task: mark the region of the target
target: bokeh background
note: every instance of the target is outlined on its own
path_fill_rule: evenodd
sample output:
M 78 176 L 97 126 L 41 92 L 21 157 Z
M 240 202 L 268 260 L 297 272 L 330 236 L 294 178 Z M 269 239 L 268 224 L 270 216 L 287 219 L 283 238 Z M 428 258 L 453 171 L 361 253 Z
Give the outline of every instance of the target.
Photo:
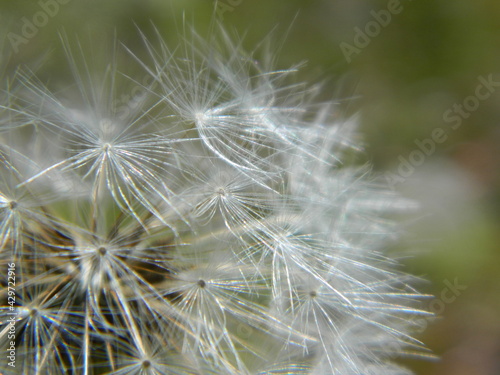
M 436 297 L 428 300 L 428 307 L 439 315 L 435 321 L 425 321 L 419 337 L 441 359 L 432 361 L 409 357 L 401 361 L 420 375 L 500 375 L 500 2 L 493 0 L 386 0 L 219 0 L 218 4 L 211 0 L 0 0 L 0 46 L 5 70 L 20 64 L 35 66 L 43 77 L 57 75 L 67 63 L 61 50 L 60 35 L 62 31 L 70 38 L 77 36 L 83 45 L 116 36 L 132 48 L 142 45 L 138 30 L 151 30 L 153 23 L 169 43 L 176 44 L 186 25 L 192 25 L 203 35 L 216 18 L 230 31 L 242 36 L 243 46 L 250 50 L 270 33 L 278 48 L 277 68 L 285 68 L 304 61 L 299 78 L 313 82 L 324 81 L 323 98 L 337 100 L 344 113 L 360 112 L 360 132 L 363 136 L 366 157 L 393 188 L 421 202 L 421 209 L 407 225 L 405 268 L 429 281 L 419 287 Z M 430 138 L 440 128 L 447 140 L 427 146 L 428 155 L 419 154 L 418 143 Z M 41 11 L 48 13 L 47 22 L 27 35 L 23 26 Z M 460 114 L 458 105 L 466 105 Z M 43 8 L 56 2 L 57 7 Z M 492 82 L 487 88 L 484 80 Z

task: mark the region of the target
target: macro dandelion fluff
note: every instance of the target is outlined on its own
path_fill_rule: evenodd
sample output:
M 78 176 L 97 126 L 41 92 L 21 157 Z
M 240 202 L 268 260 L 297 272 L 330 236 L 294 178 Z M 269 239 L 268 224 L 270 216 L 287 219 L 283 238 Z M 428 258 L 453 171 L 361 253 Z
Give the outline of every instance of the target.
M 246 53 L 223 31 L 205 43 L 195 33 L 176 49 L 144 37 L 146 55 L 113 45 L 107 63 L 93 68 L 83 48 L 62 38 L 73 80 L 57 89 L 37 78 L 25 67 L 2 81 L 0 110 L 0 244 L 2 269 L 15 269 L 15 288 L 2 279 L 1 348 L 15 346 L 15 363 L 4 354 L 0 360 L 3 374 L 302 374 L 369 375 L 410 373 L 392 362 L 397 355 L 426 353 L 422 344 L 411 336 L 418 315 L 430 315 L 418 307 L 424 297 L 412 287 L 416 279 L 404 273 L 387 251 L 399 234 L 396 216 L 414 208 L 413 204 L 378 185 L 367 167 L 349 166 L 347 155 L 360 151 L 354 138 L 356 118 L 341 118 L 334 103 L 317 103 L 317 87 L 292 82 L 297 68 L 276 70 L 271 54 Z M 137 63 L 141 71 L 134 75 L 121 71 L 121 61 Z M 120 99 L 138 87 L 141 94 Z

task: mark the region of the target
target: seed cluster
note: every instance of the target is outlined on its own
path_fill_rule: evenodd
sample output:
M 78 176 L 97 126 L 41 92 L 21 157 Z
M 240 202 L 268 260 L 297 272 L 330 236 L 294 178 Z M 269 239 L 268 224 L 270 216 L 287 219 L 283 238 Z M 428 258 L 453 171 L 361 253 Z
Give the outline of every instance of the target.
M 394 216 L 412 209 L 413 205 L 375 183 L 366 167 L 346 165 L 358 148 L 353 135 L 356 119 L 342 119 L 335 103 L 318 101 L 318 88 L 292 82 L 296 68 L 276 70 L 268 53 L 256 51 L 246 55 L 224 32 L 205 43 L 194 34 L 181 46 L 171 51 L 166 44 L 145 38 L 145 53 L 113 50 L 106 63 L 94 69 L 88 56 L 65 44 L 73 79 L 60 85 L 40 82 L 28 68 L 4 72 L 0 97 L 0 268 L 15 261 L 17 278 L 16 368 L 10 368 L 3 356 L 0 361 L 3 374 L 306 374 L 365 375 L 410 374 L 390 360 L 406 350 L 424 350 L 410 335 L 414 317 L 427 314 L 416 306 L 423 296 L 412 288 L 413 278 L 398 270 L 396 261 L 386 253 L 399 234 Z M 6 280 L 2 280 L 0 299 L 0 343 L 5 347 L 8 311 Z M 133 61 L 138 68 L 134 75 L 124 72 Z

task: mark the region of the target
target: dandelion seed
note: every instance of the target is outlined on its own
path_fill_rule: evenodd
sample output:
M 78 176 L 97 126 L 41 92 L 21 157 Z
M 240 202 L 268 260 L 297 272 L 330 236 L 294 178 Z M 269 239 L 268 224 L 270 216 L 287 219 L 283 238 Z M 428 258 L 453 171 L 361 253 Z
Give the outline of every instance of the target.
M 423 345 L 411 336 L 414 316 L 431 317 L 418 306 L 424 297 L 412 287 L 419 281 L 401 271 L 385 250 L 398 236 L 398 227 L 389 214 L 404 214 L 416 206 L 377 185 L 368 168 L 350 167 L 346 154 L 359 150 L 355 137 L 356 117 L 341 121 L 335 103 L 316 103 L 318 88 L 289 81 L 299 67 L 279 70 L 267 51 L 257 64 L 259 50 L 247 54 L 221 29 L 219 41 L 214 37 L 205 43 L 195 34 L 175 50 L 145 38 L 145 54 L 126 49 L 123 57 L 114 43 L 103 65 L 93 65 L 81 46 L 71 47 L 67 37 L 62 38 L 73 78 L 61 88 L 38 80 L 33 72 L 23 68 L 3 81 L 0 99 L 0 265 L 15 264 L 16 279 L 15 306 L 11 307 L 6 279 L 0 282 L 0 345 L 15 340 L 20 374 L 197 375 L 201 374 L 248 375 L 268 374 L 407 375 L 407 370 L 391 363 L 392 358 L 409 352 L 427 354 Z M 9 339 L 8 313 L 16 312 L 16 333 Z M 134 60 L 140 71 L 129 70 Z M 128 95 L 139 88 L 141 95 Z

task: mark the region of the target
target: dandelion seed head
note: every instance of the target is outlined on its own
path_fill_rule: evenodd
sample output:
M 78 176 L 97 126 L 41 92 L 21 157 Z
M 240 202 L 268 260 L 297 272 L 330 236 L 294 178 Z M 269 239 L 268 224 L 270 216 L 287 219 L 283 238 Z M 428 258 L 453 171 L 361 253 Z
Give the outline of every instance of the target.
M 317 103 L 318 86 L 293 82 L 293 76 L 300 67 L 278 68 L 269 50 L 242 53 L 241 40 L 233 39 L 222 28 L 206 42 L 194 32 L 177 48 L 171 48 L 160 38 L 144 37 L 144 51 L 119 50 L 115 42 L 102 66 L 94 66 L 82 47 L 62 37 L 72 76 L 63 91 L 37 79 L 33 72 L 21 71 L 8 79 L 20 83 L 0 92 L 0 264 L 15 262 L 19 285 L 17 313 L 20 373 L 145 375 L 244 374 L 336 374 L 409 374 L 390 360 L 406 351 L 426 352 L 422 344 L 412 337 L 415 316 L 431 317 L 419 305 L 424 297 L 413 288 L 418 280 L 402 272 L 386 250 L 398 237 L 399 229 L 394 217 L 415 209 L 415 205 L 377 183 L 368 167 L 350 167 L 348 155 L 360 150 L 356 137 L 357 118 L 342 119 L 336 103 Z M 0 309 L 0 339 L 4 341 L 9 308 L 3 297 Z

